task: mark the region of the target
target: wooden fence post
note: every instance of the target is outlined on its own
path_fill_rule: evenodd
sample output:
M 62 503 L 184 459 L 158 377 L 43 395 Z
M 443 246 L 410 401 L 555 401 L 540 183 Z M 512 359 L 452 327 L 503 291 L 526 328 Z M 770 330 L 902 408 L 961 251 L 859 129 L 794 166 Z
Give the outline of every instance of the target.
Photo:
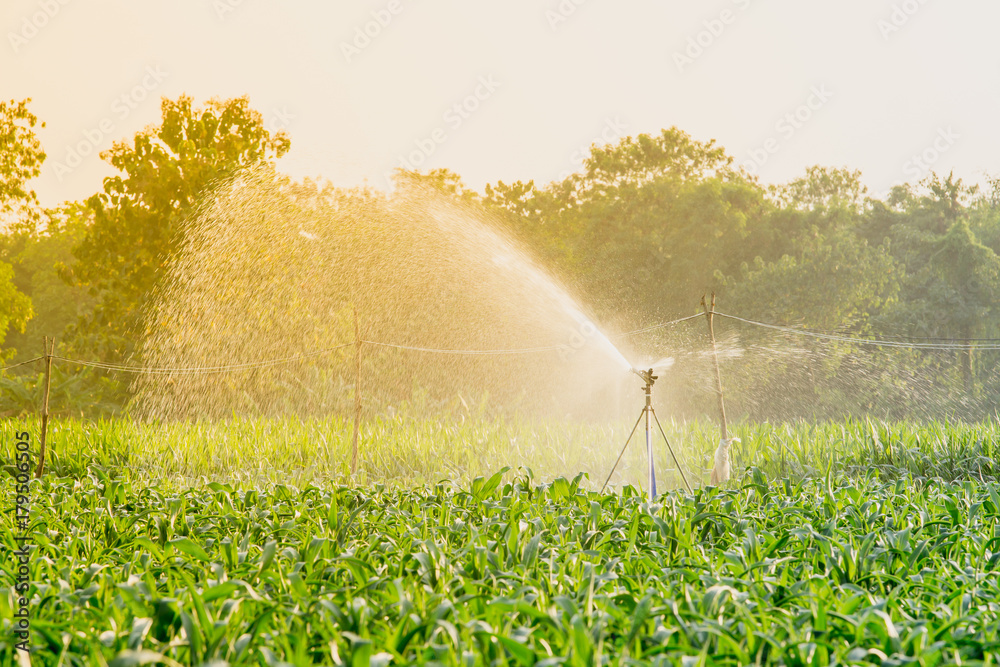
M 45 459 L 47 430 L 49 414 L 49 398 L 51 382 L 51 374 L 52 358 L 54 351 L 55 338 L 50 340 L 46 335 L 43 339 L 44 375 L 43 401 L 42 405 L 39 460 L 36 470 L 36 478 L 40 478 L 43 472 Z
M 706 300 L 703 295 L 701 303 L 706 316 L 712 348 L 719 413 L 720 414 L 721 434 L 723 440 L 729 440 L 727 420 L 725 410 L 724 397 L 719 364 L 717 346 L 714 331 L 714 325 L 713 318 L 715 310 L 716 296 L 713 292 L 710 307 L 706 304 Z

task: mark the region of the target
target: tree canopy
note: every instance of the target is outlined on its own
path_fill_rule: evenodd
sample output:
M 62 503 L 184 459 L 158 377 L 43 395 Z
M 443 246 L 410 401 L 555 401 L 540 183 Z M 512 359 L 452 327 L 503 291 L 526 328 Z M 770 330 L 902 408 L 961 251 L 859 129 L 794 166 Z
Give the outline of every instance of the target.
M 46 156 L 34 131 L 39 119 L 28 109 L 29 99 L 19 101 L 0 102 L 0 224 L 10 233 L 33 223 L 38 217 L 38 201 L 35 192 L 28 187 L 28 181 L 39 175 L 41 166 Z M 4 261 L 0 261 L 0 341 L 4 341 L 6 334 L 11 327 L 23 331 L 27 322 L 33 315 L 31 299 L 15 286 L 13 266 Z
M 81 324 L 80 331 L 104 330 L 108 348 L 102 351 L 105 356 L 121 358 L 130 352 L 136 338 L 143 335 L 143 308 L 163 277 L 171 256 L 180 245 L 183 223 L 211 189 L 242 168 L 283 156 L 291 145 L 287 135 L 280 131 L 272 135 L 265 127 L 261 114 L 252 108 L 246 96 L 225 101 L 214 99 L 197 109 L 191 98 L 183 96 L 175 100 L 163 99 L 161 126 L 139 132 L 131 142 L 117 142 L 101 156 L 119 171 L 119 175 L 106 179 L 103 191 L 86 200 L 94 219 L 74 252 L 76 260 L 71 267 L 72 279 L 87 287 L 98 300 L 92 312 Z
M 1000 336 L 1000 179 L 989 179 L 985 193 L 948 174 L 896 187 L 883 199 L 870 196 L 856 170 L 815 166 L 787 184 L 766 186 L 735 164 L 722 147 L 672 128 L 592 147 L 579 172 L 543 186 L 532 181 L 488 184 L 481 194 L 466 186 L 459 175 L 446 169 L 395 172 L 395 194 L 284 179 L 282 187 L 291 210 L 343 212 L 345 206 L 385 212 L 398 202 L 433 192 L 484 213 L 482 218 L 518 238 L 598 319 L 621 330 L 693 314 L 702 295 L 715 291 L 729 313 L 767 322 L 854 336 L 877 334 L 904 340 L 968 340 Z M 41 334 L 59 335 L 81 355 L 123 362 L 149 333 L 149 307 L 185 241 L 186 225 L 239 170 L 273 163 L 290 149 L 290 138 L 282 132 L 271 134 L 246 97 L 196 104 L 188 97 L 162 101 L 162 121 L 101 154 L 117 171 L 93 197 L 43 211 L 29 185 L 46 157 L 33 130 L 39 123 L 24 101 L 0 103 L 0 212 L 9 224 L 0 242 L 0 330 L 7 358 L 14 346 L 27 356 Z M 992 357 L 969 346 L 928 359 L 903 351 L 877 369 L 863 370 L 873 382 L 870 394 L 833 389 L 838 375 L 854 362 L 849 345 L 806 362 L 809 387 L 787 381 L 799 360 L 743 371 L 746 377 L 762 383 L 792 415 L 806 402 L 828 407 L 870 404 L 870 395 L 902 386 L 875 382 L 894 366 L 932 375 L 932 382 L 983 406 L 1000 397 L 1000 383 L 991 371 Z M 377 280 L 397 281 L 388 250 Z

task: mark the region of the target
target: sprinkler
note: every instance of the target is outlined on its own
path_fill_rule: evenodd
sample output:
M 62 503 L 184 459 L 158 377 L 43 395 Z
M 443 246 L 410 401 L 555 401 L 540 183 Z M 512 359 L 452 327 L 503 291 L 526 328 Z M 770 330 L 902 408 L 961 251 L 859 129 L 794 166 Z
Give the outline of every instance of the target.
M 650 501 L 654 501 L 657 495 L 652 443 L 652 424 L 655 422 L 689 493 L 691 492 L 691 488 L 672 448 L 659 422 L 652 405 L 652 387 L 659 376 L 653 375 L 653 369 L 643 370 L 631 368 L 631 372 L 637 375 L 644 383 L 645 404 L 630 434 L 602 488 L 602 492 L 607 485 L 637 429 L 640 422 L 645 421 L 645 433 L 648 468 L 648 485 Z
M 646 371 L 640 371 L 632 368 L 632 372 L 639 376 L 645 384 L 644 388 L 645 398 L 645 406 L 643 410 L 643 414 L 645 419 L 645 435 L 648 464 L 648 486 L 651 502 L 657 496 L 656 489 L 655 469 L 653 456 L 652 443 L 651 415 L 655 414 L 652 407 L 652 386 L 659 377 L 653 374 L 653 368 Z
M 630 371 L 637 375 L 644 381 L 645 385 L 646 394 L 649 395 L 651 391 L 652 386 L 659 377 L 653 374 L 653 369 L 643 371 L 633 368 Z

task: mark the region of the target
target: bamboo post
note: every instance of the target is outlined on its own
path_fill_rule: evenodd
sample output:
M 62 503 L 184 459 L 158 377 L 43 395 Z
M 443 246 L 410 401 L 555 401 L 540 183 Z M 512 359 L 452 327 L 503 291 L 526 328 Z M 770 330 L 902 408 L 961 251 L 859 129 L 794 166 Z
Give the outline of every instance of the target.
M 725 410 L 724 397 L 719 364 L 717 346 L 714 331 L 714 323 L 713 318 L 715 310 L 716 298 L 715 293 L 712 293 L 711 304 L 710 308 L 706 303 L 706 299 L 703 295 L 701 303 L 706 316 L 712 348 L 715 377 L 721 428 L 722 440 L 729 440 L 727 421 Z
M 355 338 L 355 377 L 354 400 L 354 412 L 352 446 L 351 472 L 353 477 L 357 472 L 358 446 L 361 414 L 362 410 L 361 397 L 362 340 L 360 333 L 360 326 L 356 302 L 353 307 L 354 316 Z
M 44 375 L 43 401 L 42 405 L 39 461 L 36 470 L 36 478 L 40 478 L 43 472 L 45 459 L 47 429 L 49 414 L 49 400 L 51 380 L 51 376 L 52 356 L 54 352 L 54 338 L 50 340 L 46 335 L 43 339 Z

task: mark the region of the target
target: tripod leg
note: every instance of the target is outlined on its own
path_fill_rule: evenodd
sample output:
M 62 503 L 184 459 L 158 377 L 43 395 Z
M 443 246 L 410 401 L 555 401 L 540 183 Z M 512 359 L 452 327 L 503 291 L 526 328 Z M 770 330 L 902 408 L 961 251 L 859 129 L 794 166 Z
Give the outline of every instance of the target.
M 652 407 L 647 404 L 646 409 L 645 434 L 647 455 L 648 469 L 649 502 L 653 502 L 656 497 L 656 486 L 655 469 L 652 445 L 652 435 L 650 415 L 652 412 Z
M 693 493 L 691 487 L 677 458 L 654 411 L 650 408 L 651 411 L 663 438 L 667 446 L 672 458 L 680 473 L 683 481 L 689 493 Z
M 637 429 L 637 428 L 645 413 L 645 409 L 640 415 L 635 424 L 611 471 L 601 489 L 602 494 L 621 459 Z

